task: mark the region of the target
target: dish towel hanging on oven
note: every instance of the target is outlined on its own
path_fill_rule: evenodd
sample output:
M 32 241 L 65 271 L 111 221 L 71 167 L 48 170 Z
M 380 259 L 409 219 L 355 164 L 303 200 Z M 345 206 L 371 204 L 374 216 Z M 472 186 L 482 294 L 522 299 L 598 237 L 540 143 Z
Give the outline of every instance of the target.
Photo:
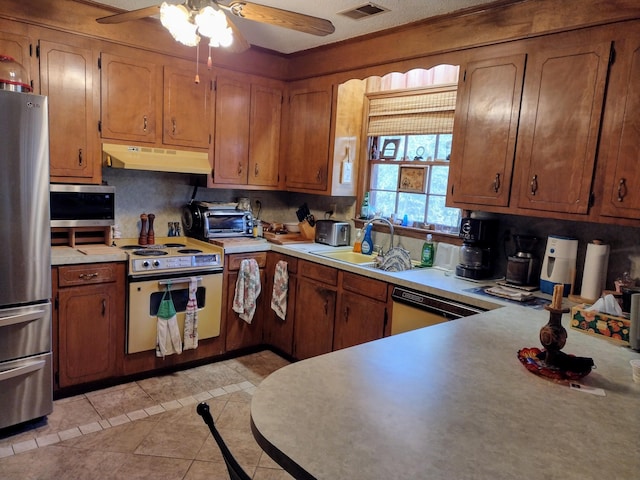
M 156 356 L 164 358 L 167 355 L 182 353 L 182 344 L 179 330 L 177 322 L 176 310 L 171 297 L 170 289 L 170 285 L 167 285 L 158 309 L 157 316 L 157 331 Z
M 198 348 L 198 321 L 197 300 L 196 296 L 198 281 L 197 277 L 190 277 L 188 302 L 187 303 L 185 312 L 184 333 L 183 337 L 184 341 L 183 350 L 194 349 Z
M 287 298 L 289 282 L 288 273 L 287 269 L 288 265 L 286 261 L 280 259 L 275 266 L 274 279 L 271 302 L 271 307 L 280 319 L 285 320 L 287 308 Z
M 238 313 L 240 318 L 251 324 L 256 308 L 258 298 L 261 292 L 260 275 L 258 263 L 255 259 L 244 259 L 241 262 L 236 283 L 235 293 L 233 303 L 233 310 Z

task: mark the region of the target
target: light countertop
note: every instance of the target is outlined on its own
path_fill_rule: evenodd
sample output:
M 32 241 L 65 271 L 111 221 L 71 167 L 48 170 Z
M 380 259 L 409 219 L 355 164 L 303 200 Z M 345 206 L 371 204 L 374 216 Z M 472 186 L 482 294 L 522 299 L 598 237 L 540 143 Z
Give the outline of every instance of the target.
M 508 307 L 390 337 L 301 361 L 276 371 L 263 381 L 252 398 L 251 415 L 256 438 L 265 451 L 297 478 L 336 479 L 341 478 L 414 480 L 419 478 L 440 479 L 559 479 L 638 478 L 640 467 L 640 384 L 633 382 L 629 360 L 640 358 L 640 353 L 579 332 L 569 331 L 564 352 L 593 358 L 597 368 L 579 382 L 584 385 L 605 390 L 605 396 L 592 395 L 528 372 L 517 359 L 518 349 L 539 346 L 539 329 L 548 321 L 548 312 L 519 307 Z

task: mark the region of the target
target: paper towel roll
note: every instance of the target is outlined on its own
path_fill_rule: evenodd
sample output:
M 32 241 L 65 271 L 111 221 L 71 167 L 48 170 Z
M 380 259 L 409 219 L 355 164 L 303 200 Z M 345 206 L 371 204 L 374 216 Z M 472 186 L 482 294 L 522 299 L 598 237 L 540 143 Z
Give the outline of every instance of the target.
M 640 294 L 632 294 L 631 297 L 630 321 L 629 342 L 632 349 L 639 350 L 640 348 Z
M 605 286 L 606 277 L 608 265 L 609 249 L 609 245 L 605 245 L 600 243 L 590 242 L 587 246 L 586 256 L 584 266 L 581 291 L 580 295 L 583 299 L 596 301 L 600 297 Z

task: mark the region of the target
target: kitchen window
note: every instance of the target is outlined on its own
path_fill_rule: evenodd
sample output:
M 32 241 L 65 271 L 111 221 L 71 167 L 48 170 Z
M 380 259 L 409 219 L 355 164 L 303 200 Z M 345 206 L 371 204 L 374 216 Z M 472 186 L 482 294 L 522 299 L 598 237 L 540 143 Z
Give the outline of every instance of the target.
M 370 214 L 394 219 L 396 223 L 402 222 L 406 216 L 408 226 L 457 234 L 461 216 L 460 209 L 446 207 L 445 203 L 452 139 L 453 123 L 456 95 L 456 84 L 434 87 L 368 94 L 367 134 L 368 138 L 368 166 Z

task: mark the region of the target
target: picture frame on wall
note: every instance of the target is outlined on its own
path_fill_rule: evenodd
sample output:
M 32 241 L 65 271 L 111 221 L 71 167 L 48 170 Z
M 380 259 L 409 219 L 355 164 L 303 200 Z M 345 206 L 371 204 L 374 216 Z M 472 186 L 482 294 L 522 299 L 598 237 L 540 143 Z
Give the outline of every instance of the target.
M 382 150 L 380 152 L 380 159 L 387 160 L 395 160 L 398 154 L 400 139 L 386 139 L 383 144 Z

